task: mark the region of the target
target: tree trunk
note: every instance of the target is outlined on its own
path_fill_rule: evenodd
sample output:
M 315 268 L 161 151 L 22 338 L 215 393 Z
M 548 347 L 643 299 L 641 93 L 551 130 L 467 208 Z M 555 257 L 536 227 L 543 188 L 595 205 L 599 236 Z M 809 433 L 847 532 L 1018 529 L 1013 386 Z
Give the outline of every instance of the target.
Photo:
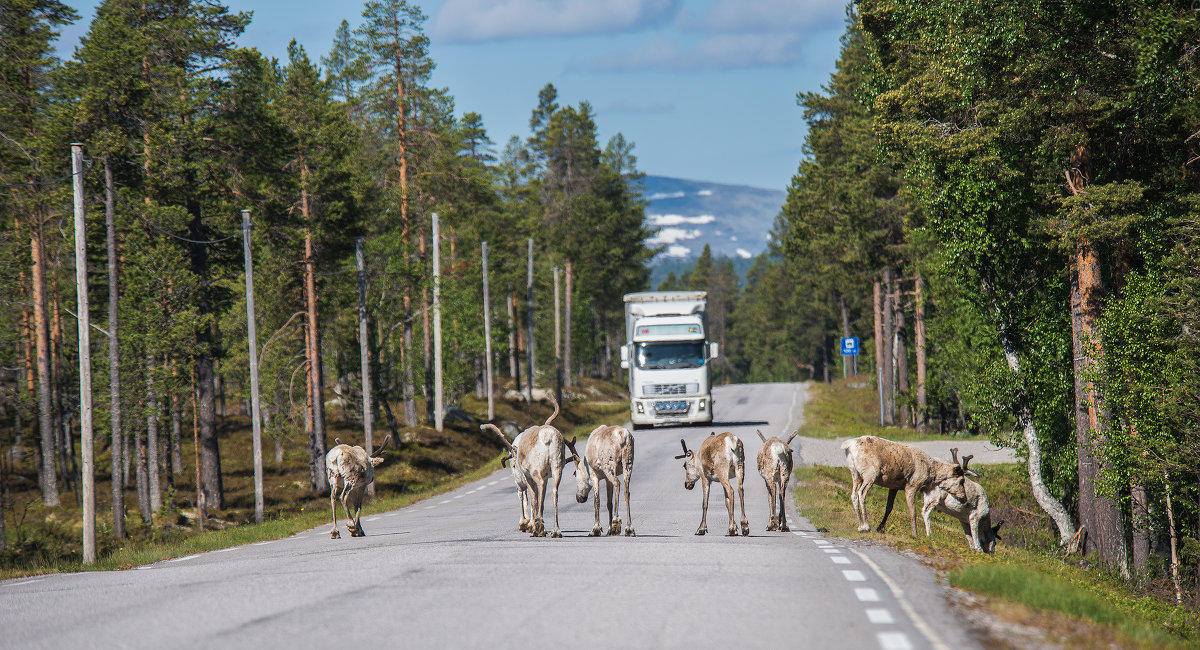
M 1149 503 L 1144 485 L 1136 479 L 1130 483 L 1131 507 L 1132 539 L 1131 557 L 1133 570 L 1140 576 L 1145 575 L 1151 550 L 1151 538 L 1150 529 L 1152 518 L 1149 508 Z
M 883 272 L 882 327 L 883 348 L 882 352 L 884 416 L 884 426 L 895 425 L 895 351 L 894 347 L 895 321 L 892 296 L 894 289 L 890 269 L 885 268 Z
M 212 353 L 213 335 L 211 326 L 203 325 L 195 331 L 195 354 L 194 359 L 197 396 L 196 410 L 200 451 L 200 476 L 205 508 L 224 509 L 223 488 L 218 435 L 215 418 L 215 396 L 213 390 L 213 378 L 214 370 Z M 197 313 L 198 318 L 203 319 L 212 314 L 210 266 L 207 243 L 189 243 L 192 271 L 200 280 Z M 195 200 L 190 200 L 187 207 L 193 218 L 189 226 L 189 238 L 197 242 L 207 241 L 208 237 L 204 228 L 199 205 Z
M 147 476 L 149 504 L 152 513 L 161 510 L 162 502 L 159 480 L 159 417 L 160 407 L 157 396 L 157 384 L 155 376 L 155 358 L 153 354 L 147 354 L 145 364 L 146 368 L 147 396 Z
M 173 473 L 177 474 L 182 472 L 182 451 L 181 434 L 182 418 L 181 401 L 176 393 L 172 393 L 172 431 L 171 454 L 172 459 Z
M 107 154 L 104 158 L 105 188 L 105 206 L 108 288 L 108 347 L 110 386 L 110 411 L 111 441 L 110 445 L 113 534 L 119 539 L 125 538 L 124 505 L 124 496 L 121 477 L 122 439 L 119 358 L 119 282 L 117 249 L 115 229 L 115 204 L 114 179 L 110 159 Z
M 325 491 L 328 487 L 325 466 L 326 434 L 323 393 L 323 369 L 321 355 L 321 343 L 318 318 L 314 244 L 313 239 L 313 218 L 307 186 L 309 171 L 307 165 L 302 162 L 301 173 L 302 184 L 301 193 L 301 212 L 305 223 L 304 238 L 304 261 L 303 265 L 307 326 L 308 381 L 310 389 L 311 426 L 309 450 L 311 474 L 315 491 Z
M 520 367 L 520 330 L 516 318 L 516 304 L 517 300 L 515 287 L 507 303 L 509 331 L 509 358 L 510 374 L 514 383 L 514 390 L 521 392 Z
M 42 219 L 39 211 L 34 214 L 31 243 L 32 253 L 32 288 L 36 350 L 37 355 L 38 403 L 38 418 L 40 438 L 40 460 L 38 481 L 44 505 L 53 507 L 60 504 L 55 461 L 56 451 L 52 404 L 53 391 L 52 386 L 50 339 L 46 297 L 46 268 Z
M 572 339 L 573 273 L 573 260 L 567 259 L 565 266 L 565 298 L 563 324 L 563 367 L 564 371 L 563 384 L 568 388 L 573 385 L 572 378 Z
M 896 359 L 897 379 L 897 393 L 907 398 L 909 388 L 907 346 L 906 342 L 907 332 L 905 314 L 899 297 L 896 297 L 895 316 L 896 329 L 894 337 L 895 342 L 894 347 Z M 900 425 L 906 427 L 911 427 L 908 407 L 898 409 Z
M 928 409 L 926 389 L 927 377 L 925 313 L 923 281 L 918 272 L 915 283 L 915 338 L 917 373 L 917 419 L 916 426 L 918 431 L 923 432 L 928 431 Z

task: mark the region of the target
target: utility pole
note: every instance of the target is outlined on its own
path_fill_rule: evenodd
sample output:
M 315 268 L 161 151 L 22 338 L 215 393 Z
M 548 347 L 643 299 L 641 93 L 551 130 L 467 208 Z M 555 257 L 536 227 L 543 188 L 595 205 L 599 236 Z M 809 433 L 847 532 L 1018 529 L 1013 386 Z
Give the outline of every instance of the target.
M 533 254 L 534 240 L 529 237 L 527 247 L 528 252 L 527 277 L 527 310 L 528 348 L 526 398 L 528 403 L 532 403 L 532 392 L 534 377 L 534 323 L 533 300 L 534 293 Z
M 488 247 L 487 242 L 483 241 L 481 246 L 482 256 L 482 266 L 484 313 L 485 345 L 485 390 L 487 395 L 488 413 L 488 421 L 492 421 L 494 417 L 493 372 L 492 348 L 490 318 L 489 278 L 488 273 Z
M 433 288 L 433 309 L 434 357 L 435 411 L 435 429 L 439 432 L 443 430 L 444 412 L 443 373 L 440 292 L 440 241 L 439 218 L 437 213 L 432 213 L 432 240 Z
M 250 210 L 241 210 L 242 221 L 245 275 L 248 345 L 250 373 L 252 434 L 254 473 L 255 503 L 255 522 L 262 524 L 264 517 L 264 502 L 260 405 L 258 355 L 256 328 L 256 312 L 254 298 L 253 269 L 251 242 Z
M 363 402 L 364 446 L 368 449 L 373 449 L 373 417 L 369 350 L 367 332 L 366 289 L 365 282 L 363 238 L 356 238 L 355 249 L 358 286 L 358 308 L 361 378 Z M 374 482 L 367 486 L 367 495 L 374 496 Z
M 93 564 L 96 559 L 96 510 L 94 466 L 94 441 L 90 345 L 90 325 L 87 266 L 82 144 L 71 143 L 72 157 L 75 250 L 79 353 L 82 468 L 83 532 L 83 564 Z

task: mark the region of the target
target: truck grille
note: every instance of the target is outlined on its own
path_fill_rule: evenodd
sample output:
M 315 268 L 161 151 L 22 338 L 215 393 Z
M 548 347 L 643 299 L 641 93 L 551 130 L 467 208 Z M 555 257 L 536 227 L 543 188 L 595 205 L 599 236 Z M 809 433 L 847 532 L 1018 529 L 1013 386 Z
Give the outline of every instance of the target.
M 643 396 L 665 396 L 695 394 L 699 392 L 699 387 L 698 383 L 693 383 L 689 384 L 649 384 L 643 385 Z

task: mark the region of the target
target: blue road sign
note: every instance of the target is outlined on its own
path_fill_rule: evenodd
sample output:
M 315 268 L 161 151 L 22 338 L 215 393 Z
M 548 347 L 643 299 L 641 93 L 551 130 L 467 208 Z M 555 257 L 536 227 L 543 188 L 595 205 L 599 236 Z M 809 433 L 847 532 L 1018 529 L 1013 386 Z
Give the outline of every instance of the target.
M 841 354 L 845 356 L 857 356 L 859 353 L 859 339 L 856 337 L 841 338 Z

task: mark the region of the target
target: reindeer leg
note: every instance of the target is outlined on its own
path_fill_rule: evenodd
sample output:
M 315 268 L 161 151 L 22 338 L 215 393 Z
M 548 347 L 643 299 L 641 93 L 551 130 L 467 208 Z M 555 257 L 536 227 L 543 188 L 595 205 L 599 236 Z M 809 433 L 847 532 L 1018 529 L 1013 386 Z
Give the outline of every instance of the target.
M 534 516 L 534 523 L 531 537 L 542 537 L 546 534 L 544 522 L 544 506 L 546 486 L 545 483 L 545 478 L 539 475 L 536 480 L 536 498 L 534 506 L 536 509 Z
M 609 528 L 608 535 L 617 535 L 620 531 L 620 525 L 619 516 L 614 520 L 614 487 L 611 481 L 606 479 L 605 481 L 606 491 L 606 503 L 609 519 Z
M 887 520 L 893 507 L 895 497 L 898 491 L 897 489 L 889 489 L 888 497 L 884 515 L 880 523 L 876 528 L 876 532 L 883 532 Z
M 853 504 L 858 522 L 858 526 L 857 530 L 860 532 L 866 532 L 870 530 L 869 521 L 866 513 L 865 504 L 865 495 L 867 491 L 873 483 L 873 481 L 867 482 L 864 476 L 855 469 L 851 468 L 852 480 L 852 488 L 851 495 Z
M 702 519 L 700 527 L 696 531 L 695 535 L 705 535 L 707 532 L 706 517 L 709 495 L 709 483 L 708 478 L 702 475 L 701 479 L 702 495 Z
M 746 515 L 744 499 L 744 462 L 739 459 L 736 465 L 737 495 L 741 510 L 741 519 L 740 523 L 742 535 L 749 536 L 749 523 Z
M 629 485 L 631 480 L 632 468 L 632 464 L 627 462 L 624 480 L 624 494 L 627 513 L 624 532 L 625 536 L 636 536 L 632 521 L 630 506 L 630 489 Z
M 609 478 L 611 482 L 615 481 L 614 489 L 614 508 L 613 513 L 610 517 L 610 526 L 609 535 L 618 535 L 622 533 L 623 523 L 620 516 L 621 488 L 621 480 L 615 469 L 610 466 Z
M 788 472 L 781 472 L 782 475 L 778 491 L 779 501 L 779 511 L 780 523 L 779 530 L 783 532 L 791 532 L 787 523 L 786 516 L 787 485 L 790 477 Z
M 352 517 L 349 511 L 348 504 L 351 489 L 348 483 L 346 487 L 342 492 L 339 499 L 343 506 L 344 512 L 348 521 L 351 522 L 348 526 L 349 531 L 352 537 L 360 536 L 359 533 L 359 526 L 356 515 Z
M 330 481 L 330 499 L 333 522 L 333 527 L 330 535 L 332 539 L 340 539 L 340 532 L 338 526 L 336 514 L 336 502 L 335 497 L 337 489 L 335 481 Z
M 561 477 L 561 468 L 557 469 L 552 469 L 552 474 L 551 479 L 554 483 L 551 487 L 552 493 L 553 507 L 554 525 L 550 536 L 553 538 L 561 538 L 562 536 L 559 525 L 558 518 L 558 498 L 559 494 L 558 490 Z
M 518 528 L 520 532 L 529 532 L 532 513 L 532 507 L 530 503 L 528 492 L 528 488 L 522 488 L 518 487 L 518 493 L 521 510 L 521 518 L 519 522 Z
M 906 485 L 905 491 L 906 499 L 906 503 L 910 517 L 911 536 L 917 537 L 915 498 L 917 491 L 916 487 L 911 485 Z
M 725 502 L 728 514 L 729 520 L 727 536 L 735 536 L 738 534 L 734 514 L 735 506 L 733 488 L 727 477 L 721 476 L 721 483 L 725 497 Z
M 594 505 L 594 524 L 593 528 L 589 534 L 589 536 L 599 536 L 603 533 L 603 529 L 600 523 L 600 504 L 601 500 L 600 491 L 598 488 L 598 483 L 594 483 L 594 497 L 593 501 Z
M 770 517 L 765 531 L 772 531 L 777 530 L 778 523 L 775 512 L 776 508 L 776 504 L 775 487 L 772 481 L 764 479 L 768 494 Z

